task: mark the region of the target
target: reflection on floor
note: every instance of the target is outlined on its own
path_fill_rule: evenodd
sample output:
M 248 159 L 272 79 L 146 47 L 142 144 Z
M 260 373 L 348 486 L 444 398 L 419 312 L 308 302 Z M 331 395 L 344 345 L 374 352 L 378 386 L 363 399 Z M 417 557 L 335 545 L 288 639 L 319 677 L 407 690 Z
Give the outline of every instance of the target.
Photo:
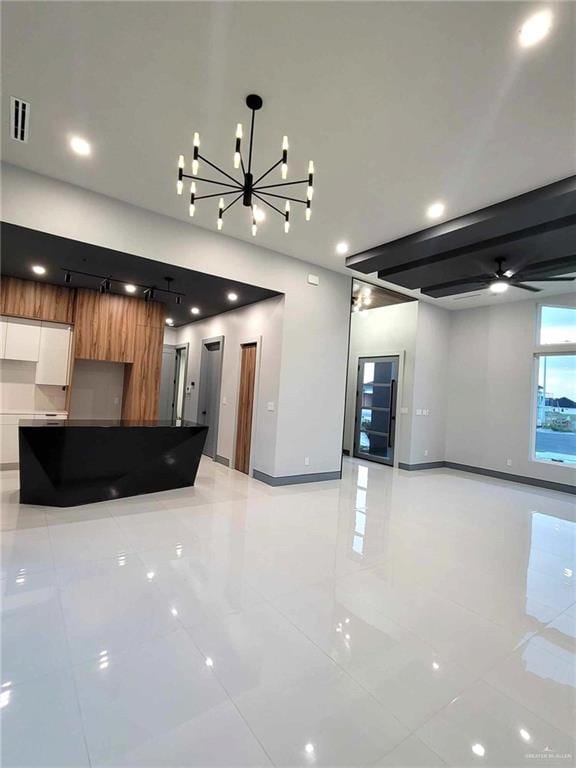
M 572 736 L 575 719 L 576 530 L 572 497 L 445 470 L 409 473 L 347 459 L 342 481 L 274 489 L 203 459 L 196 488 L 66 510 L 19 506 L 17 502 L 17 474 L 2 473 L 2 705 L 4 766 L 140 766 L 456 766 L 571 765 L 576 749 Z

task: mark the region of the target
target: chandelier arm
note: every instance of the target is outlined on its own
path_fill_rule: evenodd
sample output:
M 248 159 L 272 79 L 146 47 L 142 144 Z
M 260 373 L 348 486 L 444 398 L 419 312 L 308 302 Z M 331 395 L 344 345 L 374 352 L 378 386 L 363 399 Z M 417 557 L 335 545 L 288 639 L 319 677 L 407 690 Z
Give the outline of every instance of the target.
M 305 183 L 308 184 L 308 179 L 304 179 L 298 181 L 286 182 L 270 185 L 262 186 L 264 187 L 256 188 L 263 190 L 272 188 L 276 187 L 280 187 Z
M 284 218 L 285 214 L 279 209 L 271 203 L 263 198 L 255 192 L 254 191 L 254 196 L 262 202 L 274 210 Z
M 209 165 L 217 171 L 225 176 L 237 184 L 239 184 L 238 180 L 223 170 L 203 156 L 199 154 L 198 158 Z
M 238 183 L 234 185 L 215 180 L 210 179 L 206 178 L 187 174 L 183 174 L 183 178 L 192 179 L 190 180 L 205 182 L 215 184 L 226 187 L 237 189 L 242 189 L 242 186 Z
M 222 214 L 224 213 L 230 208 L 243 197 L 243 194 L 241 194 L 237 197 L 222 210 Z
M 229 195 L 234 194 L 238 191 L 236 189 L 228 191 L 220 192 L 219 192 L 212 194 L 204 195 L 195 197 L 195 201 L 197 201 L 203 199 L 218 197 L 222 197 L 226 195 Z
M 281 158 L 274 164 L 263 174 L 254 182 L 254 185 L 257 184 L 282 163 L 282 158 Z
M 260 194 L 269 196 L 283 200 L 287 200 L 298 203 L 307 204 L 309 200 L 304 200 L 275 194 L 268 192 L 261 191 Z

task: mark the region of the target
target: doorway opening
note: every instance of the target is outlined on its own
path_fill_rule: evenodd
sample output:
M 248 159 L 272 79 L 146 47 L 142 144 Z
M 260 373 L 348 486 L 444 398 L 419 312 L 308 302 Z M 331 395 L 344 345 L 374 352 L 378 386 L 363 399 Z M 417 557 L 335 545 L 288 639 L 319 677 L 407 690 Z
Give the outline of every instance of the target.
M 203 453 L 211 458 L 216 459 L 219 416 L 224 336 L 202 340 L 197 419 L 197 423 L 209 426 Z
M 357 378 L 354 442 L 354 456 L 390 465 L 394 464 L 394 455 L 396 420 L 396 410 L 399 356 L 359 358 Z
M 160 387 L 159 408 L 159 419 L 172 421 L 183 418 L 185 390 L 188 360 L 188 344 L 184 345 L 164 345 L 163 352 Z
M 235 457 L 234 468 L 239 471 L 249 475 L 250 467 L 254 405 L 254 398 L 256 378 L 257 346 L 255 342 L 241 344 L 241 363 L 237 415 Z

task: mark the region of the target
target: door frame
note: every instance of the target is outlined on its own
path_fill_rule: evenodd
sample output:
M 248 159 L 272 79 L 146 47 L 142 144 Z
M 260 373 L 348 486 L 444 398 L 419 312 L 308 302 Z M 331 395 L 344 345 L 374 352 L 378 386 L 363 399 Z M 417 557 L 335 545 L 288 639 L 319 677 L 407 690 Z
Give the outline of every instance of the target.
M 398 374 L 396 400 L 394 412 L 395 418 L 394 449 L 394 456 L 392 464 L 375 461 L 383 466 L 397 467 L 400 461 L 399 457 L 400 451 L 403 447 L 401 430 L 399 429 L 401 412 L 403 407 L 404 387 L 405 350 L 385 351 L 378 354 L 360 354 L 355 357 L 355 373 L 356 379 L 354 393 L 353 428 L 351 452 L 352 457 L 368 461 L 373 459 L 367 459 L 363 457 L 356 457 L 355 452 L 356 445 L 357 427 L 356 421 L 358 397 L 358 372 L 360 360 L 373 359 L 377 359 L 385 357 L 398 357 Z
M 204 454 L 209 456 L 215 461 L 218 454 L 218 436 L 220 416 L 222 379 L 224 347 L 225 336 L 219 336 L 201 339 L 201 350 L 199 376 L 199 390 L 196 413 L 196 422 L 200 423 L 199 417 L 200 401 L 200 389 L 202 386 L 202 375 L 203 361 L 207 352 L 204 345 L 220 342 L 217 380 L 218 379 L 216 395 L 217 408 L 215 422 L 213 427 L 215 435 L 213 454 Z
M 184 416 L 184 410 L 186 394 L 186 384 L 189 366 L 189 343 L 174 344 L 163 344 L 163 349 L 166 348 L 172 349 L 176 352 L 179 350 L 184 350 L 185 358 L 183 368 L 184 385 L 181 404 L 182 408 L 182 413 Z M 177 392 L 179 381 L 179 376 L 180 372 L 177 364 L 178 360 L 178 356 L 176 356 L 176 365 L 175 394 L 175 398 L 177 398 Z M 175 407 L 177 406 L 176 399 L 174 401 Z M 176 418 L 173 411 L 173 418 Z
M 248 476 L 253 476 L 253 462 L 255 439 L 258 417 L 258 410 L 257 405 L 259 401 L 262 336 L 259 335 L 240 339 L 238 343 L 237 361 L 238 371 L 236 378 L 235 400 L 234 411 L 234 426 L 232 450 L 232 456 L 230 460 L 230 467 L 235 470 L 235 463 L 236 447 L 238 424 L 238 400 L 240 388 L 242 351 L 242 345 L 255 344 L 256 348 L 255 377 L 253 399 L 253 405 L 250 441 L 250 450 Z

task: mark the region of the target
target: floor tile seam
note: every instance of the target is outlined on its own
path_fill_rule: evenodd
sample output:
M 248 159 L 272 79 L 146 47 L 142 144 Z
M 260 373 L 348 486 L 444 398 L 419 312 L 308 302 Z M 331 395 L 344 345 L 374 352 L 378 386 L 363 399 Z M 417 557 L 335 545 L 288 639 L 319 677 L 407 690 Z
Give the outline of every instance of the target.
M 563 728 L 534 709 L 525 699 L 517 700 L 506 692 L 502 690 L 488 680 L 486 676 L 495 669 L 502 660 L 485 672 L 483 674 L 475 683 L 481 682 L 485 684 L 514 703 L 522 707 L 538 718 L 570 738 L 574 741 L 574 735 Z M 556 659 L 555 655 L 546 651 L 546 653 Z M 503 661 L 509 660 L 513 654 L 512 654 Z
M 81 570 L 84 565 L 88 564 L 96 566 L 105 565 L 121 556 L 119 552 L 115 555 L 107 555 L 103 557 L 83 559 L 79 566 L 77 561 L 72 565 L 54 566 L 53 570 L 56 578 L 55 585 L 61 595 L 71 583 L 76 583 L 93 579 L 93 575 L 88 576 L 82 575 Z M 62 584 L 58 582 L 58 572 L 67 570 L 79 572 Z M 145 570 L 146 566 L 138 552 L 134 551 L 121 552 L 122 554 L 139 560 L 138 564 Z
M 386 707 L 363 683 L 355 678 L 351 672 L 340 664 L 334 659 L 303 630 L 294 623 L 290 617 L 282 612 L 280 608 L 270 604 L 271 607 L 283 618 L 287 621 L 318 650 L 333 664 L 338 671 L 342 673 L 357 686 L 363 690 L 368 697 L 390 716 L 396 720 L 400 725 L 408 731 L 408 736 L 412 734 L 414 730 Z
M 234 698 L 221 679 L 217 671 L 213 671 L 212 674 L 228 700 L 232 705 L 255 740 L 269 760 L 271 765 L 276 766 L 276 764 L 261 741 L 253 730 L 251 726 L 238 706 Z M 205 652 L 198 644 L 192 632 L 194 629 L 183 625 L 184 630 L 201 657 L 206 659 Z
M 412 738 L 416 738 L 439 759 L 442 765 L 448 767 L 449 765 L 438 752 L 419 737 L 417 732 L 419 728 L 407 734 L 400 742 L 390 749 L 388 750 L 374 761 L 369 764 L 368 768 L 372 768 L 378 763 L 410 739 Z
M 66 624 L 60 591 L 56 583 L 56 591 L 67 650 L 68 652 L 68 659 L 70 667 L 70 675 L 75 697 L 76 706 L 80 722 L 83 742 L 85 751 L 89 766 L 92 766 L 92 757 L 89 748 L 86 730 L 86 723 L 83 712 L 74 668 L 72 652 L 67 624 Z
M 106 649 L 108 653 L 113 654 L 114 660 L 122 658 L 139 650 L 148 644 L 165 638 L 185 628 L 179 621 L 177 616 L 175 618 L 179 626 L 172 626 L 168 629 L 157 632 L 152 636 L 134 643 L 120 651 L 110 651 Z M 70 661 L 72 671 L 89 664 L 98 662 L 98 658 L 95 655 L 85 656 L 79 659 L 75 659 L 74 654 L 71 652 Z M 68 625 L 64 620 L 64 626 L 67 638 L 69 643 Z
M 445 601 L 451 603 L 464 610 L 502 630 L 506 631 L 510 633 L 513 630 L 507 625 L 498 623 L 492 618 L 480 613 L 466 605 L 455 600 L 444 596 L 436 589 L 431 589 L 430 591 L 436 596 Z M 555 620 L 564 610 L 568 610 L 568 608 L 560 610 L 538 600 L 534 600 L 537 604 L 552 611 L 558 611 L 548 623 Z M 536 630 L 537 633 L 540 630 Z
M 574 732 L 570 733 L 551 720 L 549 720 L 529 706 L 524 700 L 518 701 L 504 691 L 500 689 L 487 679 L 481 677 L 480 682 L 488 687 L 499 695 L 503 697 L 513 705 L 521 707 L 540 720 L 557 731 L 564 736 L 567 736 L 574 744 L 576 749 L 576 739 Z

